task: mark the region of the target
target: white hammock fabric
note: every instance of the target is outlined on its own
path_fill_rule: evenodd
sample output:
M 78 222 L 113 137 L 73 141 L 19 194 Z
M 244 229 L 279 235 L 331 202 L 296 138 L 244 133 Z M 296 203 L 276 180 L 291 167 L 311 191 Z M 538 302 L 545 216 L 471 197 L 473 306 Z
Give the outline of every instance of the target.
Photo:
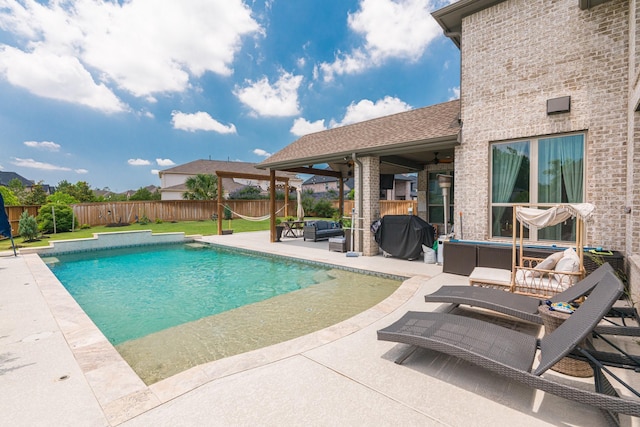
M 555 225 L 563 222 L 573 217 L 578 217 L 584 220 L 589 218 L 596 207 L 589 203 L 581 203 L 579 204 L 572 204 L 558 205 L 547 209 L 543 209 L 520 207 L 516 207 L 516 218 L 527 227 L 532 226 L 542 228 Z
M 225 204 L 225 208 L 227 209 L 235 215 L 241 218 L 249 221 L 258 222 L 263 221 L 270 218 L 271 215 L 269 214 L 259 217 L 252 217 L 243 215 L 236 212 L 232 210 L 227 206 Z M 284 206 L 277 211 L 276 210 L 276 215 L 284 209 Z

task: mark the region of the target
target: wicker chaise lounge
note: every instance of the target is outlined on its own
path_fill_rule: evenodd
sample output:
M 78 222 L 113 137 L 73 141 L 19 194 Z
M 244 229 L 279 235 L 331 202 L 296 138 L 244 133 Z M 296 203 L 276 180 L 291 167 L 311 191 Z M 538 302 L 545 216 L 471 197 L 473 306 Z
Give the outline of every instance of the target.
M 640 417 L 640 398 L 620 397 L 601 370 L 609 371 L 584 351 L 594 371 L 595 392 L 561 381 L 556 381 L 552 375 L 542 376 L 545 372 L 572 351 L 582 352 L 580 345 L 623 293 L 623 285 L 611 272 L 606 272 L 583 304 L 562 324 L 554 331 L 540 338 L 509 329 L 484 321 L 448 313 L 428 312 L 409 312 L 393 324 L 378 331 L 378 339 L 407 344 L 436 351 L 462 359 L 502 376 L 540 390 L 601 409 L 610 425 L 619 425 L 618 413 Z M 535 367 L 536 355 L 539 349 L 539 363 Z M 639 394 L 631 389 L 635 396 Z M 624 387 L 631 388 L 622 382 Z
M 534 323 L 544 324 L 537 308 L 548 300 L 508 292 L 498 289 L 470 286 L 443 286 L 431 294 L 425 296 L 425 302 L 449 303 L 458 305 L 462 304 L 487 309 L 511 316 Z M 638 327 L 638 314 L 635 308 L 629 307 L 616 307 L 607 314 L 605 321 L 596 327 L 595 331 L 600 334 L 611 335 L 640 336 L 640 327 Z M 613 268 L 606 262 L 588 276 L 566 290 L 547 299 L 552 302 L 572 302 L 584 296 L 588 295 L 595 286 L 604 276 L 608 272 L 613 273 Z M 625 317 L 633 320 L 633 326 L 626 326 Z

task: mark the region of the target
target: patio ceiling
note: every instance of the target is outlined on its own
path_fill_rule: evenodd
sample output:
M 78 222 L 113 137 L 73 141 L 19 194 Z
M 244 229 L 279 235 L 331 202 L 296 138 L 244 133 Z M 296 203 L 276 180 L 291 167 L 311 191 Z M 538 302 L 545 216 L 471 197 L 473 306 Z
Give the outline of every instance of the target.
M 380 156 L 380 174 L 395 174 L 415 172 L 424 169 L 425 165 L 436 162 L 436 158 L 443 161 L 453 158 L 454 147 L 459 144 L 459 134 L 461 127 L 459 120 L 460 104 L 458 100 L 448 102 L 323 131 L 303 136 L 255 167 L 265 169 L 323 175 L 322 169 L 314 168 L 314 165 L 329 164 L 332 170 L 347 176 L 354 152 L 358 157 L 367 156 Z

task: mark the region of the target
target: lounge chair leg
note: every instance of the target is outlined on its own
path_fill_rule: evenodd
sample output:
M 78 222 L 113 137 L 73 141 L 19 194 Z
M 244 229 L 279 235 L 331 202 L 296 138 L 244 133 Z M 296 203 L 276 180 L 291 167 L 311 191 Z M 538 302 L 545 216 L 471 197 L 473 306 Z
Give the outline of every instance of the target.
M 404 361 L 414 353 L 418 348 L 418 346 L 411 345 L 400 357 L 398 357 L 395 361 L 395 363 L 400 365 L 404 363 Z

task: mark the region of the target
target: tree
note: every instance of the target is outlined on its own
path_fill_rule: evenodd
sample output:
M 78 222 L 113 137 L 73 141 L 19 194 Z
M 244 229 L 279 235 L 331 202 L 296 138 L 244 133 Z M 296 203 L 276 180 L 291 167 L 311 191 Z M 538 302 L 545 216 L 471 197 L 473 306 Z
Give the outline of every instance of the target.
M 13 206 L 21 204 L 20 203 L 18 198 L 8 187 L 0 186 L 0 193 L 1 193 L 5 203 L 5 205 L 9 206 L 13 205 Z
M 30 242 L 36 240 L 38 233 L 38 226 L 35 217 L 31 216 L 27 211 L 23 211 L 20 217 L 19 221 L 18 234 L 22 237 L 24 242 Z
M 315 203 L 314 192 L 312 189 L 304 189 L 302 192 L 301 203 L 305 212 L 312 212 Z
M 187 192 L 183 193 L 183 199 L 190 200 L 213 200 L 217 198 L 219 188 L 218 187 L 218 180 L 216 176 L 211 174 L 196 174 L 198 175 L 187 178 L 185 184 L 188 190 Z M 221 187 L 219 191 L 222 191 Z
M 255 200 L 269 198 L 262 195 L 260 188 L 252 186 L 246 186 L 242 188 L 229 195 L 229 199 L 244 200 Z
M 90 187 L 88 183 L 84 181 L 79 181 L 75 184 L 72 184 L 65 180 L 58 182 L 56 189 L 56 193 L 63 193 L 67 194 L 71 196 L 78 201 L 74 203 L 92 202 L 97 201 L 97 199 L 93 191 Z
M 22 182 L 16 178 L 11 179 L 8 184 L 8 188 L 18 199 L 18 203 L 23 205 L 28 203 L 25 202 L 27 192 Z
M 156 190 L 153 194 L 148 188 L 140 187 L 134 194 L 130 196 L 129 200 L 134 201 L 160 200 L 161 196 L 159 191 Z
M 54 203 L 67 205 L 74 204 L 78 203 L 78 200 L 74 197 L 67 193 L 61 192 L 56 191 L 54 194 L 50 195 L 46 198 L 46 203 Z
M 78 181 L 75 185 L 75 193 L 71 195 L 73 196 L 80 202 L 91 202 L 95 201 L 95 195 L 93 191 L 90 187 L 88 183 L 84 181 Z
M 45 204 L 47 195 L 44 190 L 41 180 L 38 183 L 32 186 L 31 191 L 27 191 L 25 197 L 24 204 L 29 205 L 40 205 Z
M 77 226 L 77 219 L 74 218 L 72 208 L 63 204 L 53 203 L 49 203 L 41 206 L 37 218 L 39 228 L 42 232 L 51 233 L 55 231 L 60 232 L 70 231 L 75 226 Z M 54 225 L 54 213 L 55 215 L 55 228 Z
M 347 194 L 346 198 L 349 200 L 354 200 L 355 198 L 355 189 L 351 189 Z

